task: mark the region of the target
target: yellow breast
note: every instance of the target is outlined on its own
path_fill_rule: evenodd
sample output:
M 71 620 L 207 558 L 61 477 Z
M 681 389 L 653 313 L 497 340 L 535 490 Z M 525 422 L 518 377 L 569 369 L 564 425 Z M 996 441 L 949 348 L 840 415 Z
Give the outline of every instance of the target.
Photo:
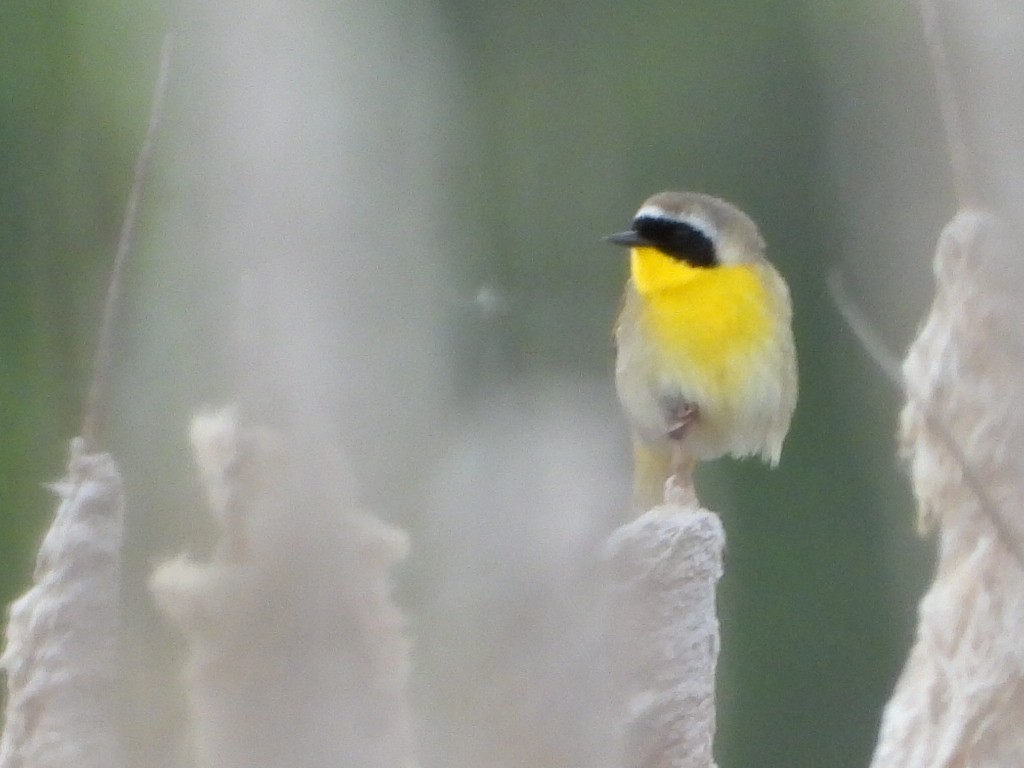
M 640 318 L 645 334 L 653 345 L 664 373 L 691 379 L 699 388 L 727 398 L 748 383 L 748 367 L 759 351 L 773 340 L 777 314 L 771 310 L 773 300 L 756 265 L 694 267 L 651 248 L 633 248 L 631 259 L 631 269 L 634 286 L 644 302 Z

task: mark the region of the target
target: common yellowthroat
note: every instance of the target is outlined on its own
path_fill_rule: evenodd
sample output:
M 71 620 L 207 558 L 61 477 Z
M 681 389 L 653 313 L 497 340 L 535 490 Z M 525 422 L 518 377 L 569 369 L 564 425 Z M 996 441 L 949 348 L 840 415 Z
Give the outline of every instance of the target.
M 693 498 L 692 473 L 695 462 L 729 455 L 740 457 L 757 454 L 773 466 L 777 464 L 797 400 L 797 362 L 791 325 L 792 309 L 787 283 L 765 257 L 765 244 L 754 222 L 734 205 L 709 195 L 690 192 L 662 192 L 646 200 L 634 216 L 630 230 L 607 236 L 607 242 L 630 248 L 630 275 L 615 328 L 617 392 L 632 431 L 634 458 L 633 506 L 639 511 L 663 502 L 666 481 L 672 476 L 677 486 Z

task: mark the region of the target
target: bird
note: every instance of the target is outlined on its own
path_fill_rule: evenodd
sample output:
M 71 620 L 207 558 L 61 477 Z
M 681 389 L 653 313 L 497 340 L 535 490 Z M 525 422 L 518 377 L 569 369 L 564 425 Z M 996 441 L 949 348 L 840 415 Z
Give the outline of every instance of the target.
M 797 402 L 798 378 L 796 348 L 792 328 L 792 305 L 786 281 L 767 259 L 764 240 L 752 219 L 731 203 L 704 193 L 668 191 L 650 196 L 637 211 L 628 230 L 607 236 L 606 242 L 629 249 L 629 276 L 614 329 L 616 391 L 630 428 L 634 457 L 633 508 L 638 512 L 664 504 L 667 492 L 675 491 L 673 498 L 696 502 L 692 471 L 698 461 L 757 455 L 773 467 L 777 465 Z

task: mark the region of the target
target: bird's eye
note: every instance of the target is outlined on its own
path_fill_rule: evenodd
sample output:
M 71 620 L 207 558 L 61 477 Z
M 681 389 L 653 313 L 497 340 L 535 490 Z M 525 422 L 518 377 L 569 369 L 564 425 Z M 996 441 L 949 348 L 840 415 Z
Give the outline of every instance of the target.
M 715 244 L 707 234 L 696 227 L 683 221 L 658 217 L 638 217 L 633 224 L 633 229 L 645 240 L 649 241 L 664 253 L 698 267 L 709 267 L 717 264 Z

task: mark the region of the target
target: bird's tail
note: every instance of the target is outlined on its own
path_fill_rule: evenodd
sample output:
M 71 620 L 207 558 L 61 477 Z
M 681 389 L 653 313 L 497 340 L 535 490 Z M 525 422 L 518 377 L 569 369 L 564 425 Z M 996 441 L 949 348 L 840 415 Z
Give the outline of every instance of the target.
M 665 502 L 665 484 L 674 471 L 673 454 L 671 444 L 652 445 L 634 436 L 633 443 L 634 471 L 632 500 L 634 512 L 641 513 Z

